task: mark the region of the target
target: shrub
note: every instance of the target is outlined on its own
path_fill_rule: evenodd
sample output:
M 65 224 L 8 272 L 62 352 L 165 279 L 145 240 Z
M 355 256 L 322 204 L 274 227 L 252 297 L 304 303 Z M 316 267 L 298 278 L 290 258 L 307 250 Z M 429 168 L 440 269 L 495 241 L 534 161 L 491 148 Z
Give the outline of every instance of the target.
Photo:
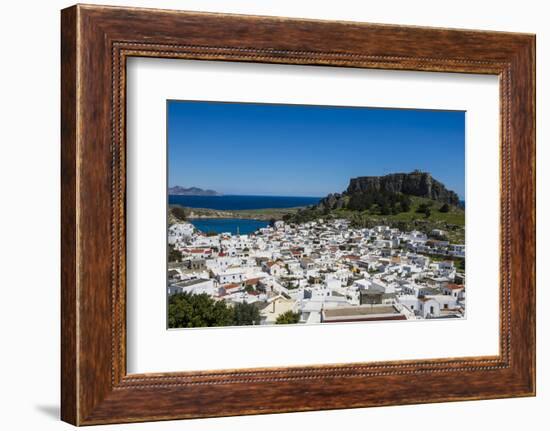
M 194 295 L 186 293 L 179 293 L 169 296 L 168 313 L 169 328 L 203 327 L 222 326 L 229 326 L 233 324 L 234 320 L 233 309 L 229 308 L 223 301 L 216 301 L 206 294 Z
M 278 316 L 275 323 L 278 324 L 295 324 L 299 322 L 300 318 L 300 313 L 296 313 L 290 310 Z
M 185 221 L 187 217 L 186 211 L 185 208 L 184 208 L 180 206 L 172 206 L 171 209 L 172 215 L 181 221 Z

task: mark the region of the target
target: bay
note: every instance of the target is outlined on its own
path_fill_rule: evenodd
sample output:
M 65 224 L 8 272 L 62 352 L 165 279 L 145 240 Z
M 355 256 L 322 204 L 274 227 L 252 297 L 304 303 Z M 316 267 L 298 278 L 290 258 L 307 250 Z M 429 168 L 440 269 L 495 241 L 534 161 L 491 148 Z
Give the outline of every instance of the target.
M 202 219 L 192 219 L 188 221 L 195 226 L 195 228 L 205 233 L 231 233 L 232 235 L 243 234 L 250 234 L 261 228 L 266 227 L 270 224 L 266 221 L 250 219 L 220 218 L 213 218 L 211 219 L 206 218 Z

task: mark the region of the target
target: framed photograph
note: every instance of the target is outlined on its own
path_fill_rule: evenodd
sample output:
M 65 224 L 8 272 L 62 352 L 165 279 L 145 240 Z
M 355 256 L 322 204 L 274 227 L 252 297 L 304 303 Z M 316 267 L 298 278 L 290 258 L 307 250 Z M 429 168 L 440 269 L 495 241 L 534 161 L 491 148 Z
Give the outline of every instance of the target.
M 83 425 L 528 396 L 535 395 L 535 35 L 80 5 L 62 10 L 62 398 L 61 419 L 76 425 Z

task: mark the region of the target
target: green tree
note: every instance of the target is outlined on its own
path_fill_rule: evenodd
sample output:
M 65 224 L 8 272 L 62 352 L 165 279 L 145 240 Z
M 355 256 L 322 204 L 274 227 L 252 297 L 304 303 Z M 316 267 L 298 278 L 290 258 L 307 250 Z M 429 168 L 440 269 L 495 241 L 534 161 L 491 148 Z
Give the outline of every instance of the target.
M 411 208 L 411 200 L 409 196 L 405 195 L 401 195 L 400 199 L 400 203 L 401 211 L 404 212 L 409 212 Z
M 180 293 L 169 296 L 168 313 L 169 328 L 213 327 L 211 326 L 229 326 L 233 324 L 234 320 L 234 314 L 233 309 L 229 307 L 222 301 L 216 301 L 206 294 L 194 295 L 186 293 Z
M 382 215 L 398 214 L 401 212 L 408 212 L 410 209 L 411 201 L 409 196 L 401 193 L 376 190 L 372 188 L 371 190 L 354 193 L 351 195 L 347 204 L 347 209 L 357 211 L 377 211 Z M 374 209 L 372 207 L 376 205 Z
M 175 217 L 181 221 L 185 221 L 187 218 L 187 216 L 185 208 L 180 206 L 173 206 L 172 208 L 171 206 L 171 211 L 174 217 Z
M 427 210 L 429 210 L 432 205 L 431 201 L 430 203 L 423 203 L 419 204 L 416 210 L 416 213 L 425 214 L 426 214 Z M 430 212 L 431 214 L 431 211 Z
M 382 205 L 380 209 L 380 214 L 383 215 L 390 215 L 392 211 L 390 205 L 385 201 Z
M 300 318 L 300 313 L 295 313 L 290 310 L 278 316 L 275 323 L 278 324 L 295 324 L 299 322 Z
M 448 203 L 444 203 L 439 209 L 439 212 L 444 213 L 448 213 L 450 209 L 450 205 L 449 207 Z
M 371 193 L 362 192 L 364 193 L 356 193 L 352 194 L 347 205 L 347 209 L 358 211 L 362 211 L 369 210 L 373 203 L 373 197 Z
M 431 214 L 431 210 L 429 206 L 425 208 L 424 213 L 425 217 L 428 218 L 429 218 Z
M 292 214 L 289 214 L 289 217 L 284 216 L 283 219 L 284 221 L 289 223 L 300 224 L 316 220 L 323 217 L 323 211 L 312 207 L 307 208 L 298 210 L 298 211 Z
M 182 253 L 178 250 L 177 251 L 173 245 L 169 245 L 169 254 L 168 258 L 169 262 L 177 262 L 181 261 L 182 257 Z
M 233 311 L 233 324 L 237 326 L 255 325 L 259 325 L 261 319 L 259 309 L 253 304 L 243 303 L 239 303 L 234 306 Z

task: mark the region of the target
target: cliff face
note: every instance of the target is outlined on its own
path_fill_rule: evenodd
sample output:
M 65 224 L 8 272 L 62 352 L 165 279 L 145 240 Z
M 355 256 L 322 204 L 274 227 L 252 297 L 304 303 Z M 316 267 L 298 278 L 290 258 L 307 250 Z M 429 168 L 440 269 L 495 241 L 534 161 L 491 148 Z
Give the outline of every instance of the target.
M 440 182 L 436 180 L 429 173 L 416 171 L 411 173 L 400 173 L 390 174 L 383 176 L 376 176 L 360 177 L 351 179 L 345 194 L 351 195 L 373 189 L 386 192 L 399 193 L 427 198 L 454 205 L 459 205 L 459 198 L 456 193 L 448 189 Z
M 398 193 L 427 198 L 452 205 L 459 206 L 459 198 L 456 193 L 446 188 L 444 184 L 434 179 L 429 173 L 417 171 L 409 173 L 396 173 L 383 176 L 369 176 L 354 178 L 351 179 L 348 187 L 343 193 L 338 193 L 330 194 L 319 202 L 318 208 L 323 209 L 337 209 L 341 208 L 345 205 L 346 199 L 354 195 L 373 190 L 391 193 Z

